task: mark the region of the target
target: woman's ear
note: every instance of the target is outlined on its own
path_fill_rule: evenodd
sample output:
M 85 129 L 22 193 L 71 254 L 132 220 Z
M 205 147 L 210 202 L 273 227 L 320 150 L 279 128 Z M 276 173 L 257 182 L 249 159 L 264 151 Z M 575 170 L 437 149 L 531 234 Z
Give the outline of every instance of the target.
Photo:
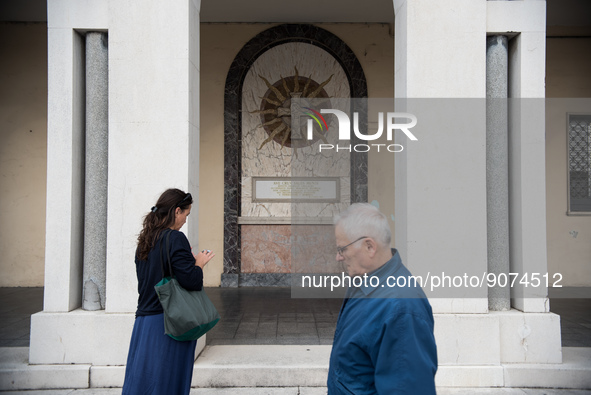
M 175 217 L 181 214 L 182 210 L 181 211 L 180 207 L 176 207 L 175 212 Z

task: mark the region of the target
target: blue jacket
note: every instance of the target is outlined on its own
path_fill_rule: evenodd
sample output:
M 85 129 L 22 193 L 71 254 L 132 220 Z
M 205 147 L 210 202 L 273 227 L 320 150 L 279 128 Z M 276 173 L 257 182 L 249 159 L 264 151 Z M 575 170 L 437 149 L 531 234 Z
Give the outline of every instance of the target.
M 397 251 L 393 249 L 393 257 L 384 265 L 368 275 L 379 278 L 379 284 L 375 287 L 369 286 L 353 287 L 348 290 L 339 315 L 332 348 L 328 378 L 328 394 L 385 394 L 389 395 L 402 394 L 424 395 L 436 393 L 434 379 L 437 368 L 437 351 L 433 332 L 434 322 L 431 307 L 420 286 L 408 286 L 401 288 L 388 286 L 386 282 L 389 276 L 403 276 L 407 278 L 411 275 L 407 268 L 403 265 Z

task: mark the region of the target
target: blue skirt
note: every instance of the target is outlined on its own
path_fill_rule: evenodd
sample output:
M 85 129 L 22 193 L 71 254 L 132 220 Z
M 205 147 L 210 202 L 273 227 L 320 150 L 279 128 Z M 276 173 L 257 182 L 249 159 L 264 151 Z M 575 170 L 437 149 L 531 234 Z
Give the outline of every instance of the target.
M 164 327 L 163 314 L 145 316 L 138 316 L 135 321 L 129 350 L 122 395 L 184 395 L 189 394 L 190 390 L 195 355 L 196 341 L 177 341 L 164 334 Z

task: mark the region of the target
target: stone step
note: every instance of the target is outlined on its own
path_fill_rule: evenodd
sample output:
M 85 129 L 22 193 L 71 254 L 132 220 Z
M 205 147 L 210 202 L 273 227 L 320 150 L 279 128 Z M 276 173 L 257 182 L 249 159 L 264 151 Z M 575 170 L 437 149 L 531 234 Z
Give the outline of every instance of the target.
M 91 365 L 28 365 L 29 351 L 29 347 L 7 347 L 5 348 L 0 348 L 0 390 L 44 389 L 51 389 L 70 388 L 74 389 L 83 388 L 89 388 L 89 373 Z
M 225 346 L 207 346 L 195 363 L 192 387 L 200 388 L 249 387 L 325 387 L 331 346 L 271 345 L 229 345 Z M 437 389 L 473 387 L 482 388 L 502 387 L 521 388 L 552 388 L 591 389 L 591 348 L 565 348 L 563 350 L 563 364 L 512 364 L 480 366 L 443 365 L 439 367 L 436 379 Z M 125 366 L 59 365 L 28 365 L 28 348 L 0 348 L 0 390 L 54 389 L 119 388 L 123 385 Z
M 192 388 L 189 395 L 327 395 L 327 387 L 252 387 L 248 388 L 245 387 L 241 388 Z M 459 388 L 441 387 L 437 389 L 437 395 L 547 395 L 590 395 L 591 391 L 583 390 L 555 389 L 489 388 Z M 2 395 L 121 395 L 121 388 L 90 388 L 87 389 L 35 390 L 30 391 L 26 390 L 2 392 Z
M 262 346 L 244 345 L 207 346 L 196 362 L 193 379 L 193 385 L 199 387 L 230 387 L 234 386 L 255 387 L 297 386 L 312 387 L 326 386 L 326 382 L 331 346 L 273 345 Z

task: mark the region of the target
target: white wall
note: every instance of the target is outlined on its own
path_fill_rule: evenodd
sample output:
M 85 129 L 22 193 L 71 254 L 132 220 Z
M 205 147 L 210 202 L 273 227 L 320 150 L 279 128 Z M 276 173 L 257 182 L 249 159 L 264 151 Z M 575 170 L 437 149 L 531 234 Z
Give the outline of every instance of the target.
M 0 287 L 14 286 L 29 287 L 43 286 L 44 277 L 45 216 L 47 148 L 47 23 L 0 23 L 0 85 L 2 89 L 0 96 L 0 257 Z
M 546 95 L 549 99 L 546 106 L 546 158 L 547 202 L 548 270 L 551 275 L 560 273 L 563 279 L 560 283 L 564 286 L 591 286 L 591 216 L 567 215 L 568 205 L 567 170 L 568 166 L 567 149 L 567 112 L 591 114 L 591 76 L 589 72 L 591 68 L 591 38 L 563 38 L 547 38 L 547 60 Z M 577 35 L 589 34 L 591 30 L 587 27 L 587 31 L 576 30 Z M 561 29 L 558 33 L 562 35 L 569 34 L 569 29 Z

